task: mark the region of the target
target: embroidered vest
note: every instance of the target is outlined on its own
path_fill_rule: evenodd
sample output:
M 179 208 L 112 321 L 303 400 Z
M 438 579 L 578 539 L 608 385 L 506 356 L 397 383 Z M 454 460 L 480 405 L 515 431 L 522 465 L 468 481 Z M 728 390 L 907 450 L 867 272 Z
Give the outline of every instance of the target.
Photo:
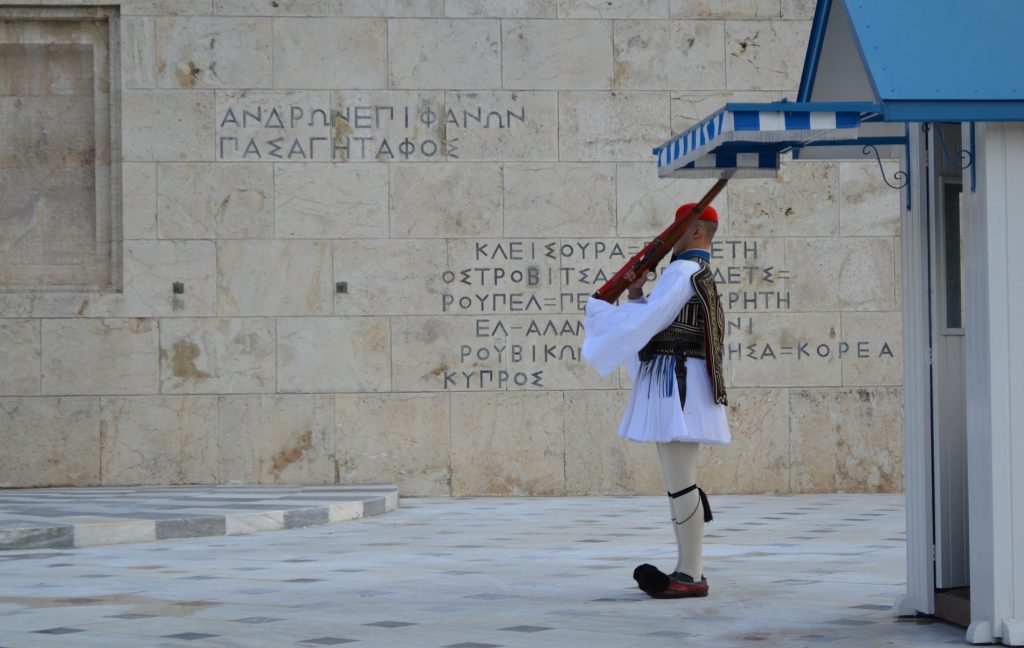
M 717 404 L 728 405 L 725 386 L 723 362 L 724 330 L 724 315 L 713 274 L 707 261 L 698 258 L 701 268 L 690 277 L 695 294 L 683 307 L 676 319 L 663 330 L 655 335 L 639 353 L 639 359 L 646 364 L 660 356 L 672 356 L 679 360 L 674 368 L 680 389 L 680 400 L 685 406 L 685 357 L 704 358 L 711 383 L 713 396 Z

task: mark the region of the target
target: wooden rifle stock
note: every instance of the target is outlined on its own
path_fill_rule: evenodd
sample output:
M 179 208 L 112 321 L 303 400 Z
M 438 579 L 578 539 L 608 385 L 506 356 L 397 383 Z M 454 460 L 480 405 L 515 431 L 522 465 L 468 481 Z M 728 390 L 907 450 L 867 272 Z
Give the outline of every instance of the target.
M 624 276 L 631 270 L 639 277 L 653 270 L 664 256 L 668 254 L 698 216 L 714 199 L 726 185 L 728 177 L 717 181 L 716 183 L 688 214 L 674 222 L 632 258 L 592 296 L 613 304 L 631 283 Z

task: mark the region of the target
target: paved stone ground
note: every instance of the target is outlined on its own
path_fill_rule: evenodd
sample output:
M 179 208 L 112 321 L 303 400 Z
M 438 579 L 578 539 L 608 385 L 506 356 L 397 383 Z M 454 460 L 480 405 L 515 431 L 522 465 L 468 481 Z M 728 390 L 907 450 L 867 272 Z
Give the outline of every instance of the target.
M 292 487 L 272 486 L 200 486 L 0 490 L 0 550 L 78 547 L 192 537 L 226 535 L 314 526 L 380 514 L 398 508 L 398 488 L 387 484 Z
M 398 512 L 336 525 L 279 532 L 76 549 L 0 553 L 0 646 L 146 647 L 150 646 L 263 647 L 352 645 L 390 647 L 547 647 L 744 646 L 915 647 L 963 643 L 963 630 L 938 621 L 894 619 L 888 609 L 904 588 L 903 496 L 830 495 L 773 497 L 712 496 L 716 520 L 708 528 L 706 573 L 712 586 L 710 598 L 672 601 L 651 600 L 636 589 L 630 575 L 637 562 L 650 561 L 665 569 L 674 565 L 674 546 L 665 498 L 406 499 Z

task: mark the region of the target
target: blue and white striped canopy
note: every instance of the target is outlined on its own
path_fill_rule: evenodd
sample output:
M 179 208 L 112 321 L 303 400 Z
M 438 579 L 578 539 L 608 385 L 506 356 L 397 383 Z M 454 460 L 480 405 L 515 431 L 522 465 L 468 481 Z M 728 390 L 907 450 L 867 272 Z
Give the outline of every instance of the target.
M 659 177 L 722 177 L 728 174 L 735 178 L 752 177 L 769 177 L 777 175 L 781 150 L 812 141 L 856 140 L 861 112 L 788 110 L 785 101 L 773 104 L 761 104 L 758 108 L 779 108 L 767 110 L 740 109 L 743 104 L 729 104 L 689 129 L 653 150 L 658 159 Z

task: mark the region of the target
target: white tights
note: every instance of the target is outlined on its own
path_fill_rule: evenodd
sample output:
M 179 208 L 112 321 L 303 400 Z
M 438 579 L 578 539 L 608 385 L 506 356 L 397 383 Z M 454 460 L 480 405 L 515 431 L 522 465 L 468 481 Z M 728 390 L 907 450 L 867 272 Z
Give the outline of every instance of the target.
M 687 574 L 696 581 L 700 580 L 703 574 L 702 563 L 702 542 L 704 526 L 704 512 L 697 488 L 688 493 L 670 500 L 673 523 L 678 547 L 678 559 L 675 571 Z M 680 491 L 696 483 L 698 459 L 700 444 L 689 442 L 657 443 L 659 456 L 667 491 L 673 493 Z

